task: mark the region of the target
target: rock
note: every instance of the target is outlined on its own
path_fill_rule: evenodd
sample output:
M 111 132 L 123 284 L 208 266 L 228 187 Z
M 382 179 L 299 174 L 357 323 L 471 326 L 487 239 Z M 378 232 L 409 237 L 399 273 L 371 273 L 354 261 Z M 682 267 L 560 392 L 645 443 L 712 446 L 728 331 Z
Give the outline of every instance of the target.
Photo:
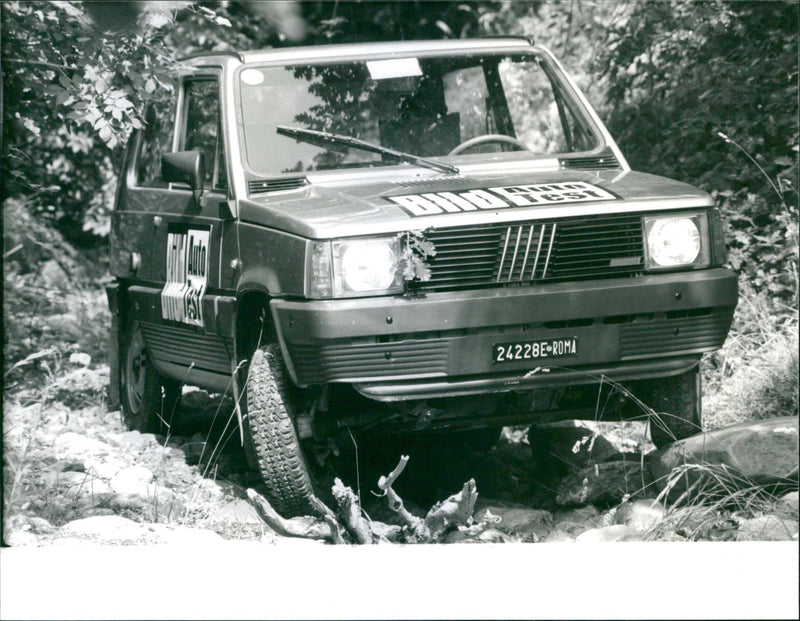
M 104 542 L 115 542 L 140 540 L 144 538 L 147 532 L 145 527 L 129 519 L 114 515 L 112 516 L 94 516 L 72 521 L 61 527 L 60 534 L 71 537 L 88 538 Z
M 558 487 L 556 501 L 560 506 L 570 506 L 588 504 L 606 506 L 619 503 L 624 497 L 646 497 L 655 493 L 648 471 L 639 462 L 625 461 L 616 461 L 598 464 L 563 478 Z
M 119 471 L 110 481 L 111 488 L 116 492 L 120 494 L 135 494 L 147 496 L 152 495 L 148 485 L 153 481 L 154 475 L 152 471 L 142 466 L 135 465 L 127 467 Z
M 55 453 L 57 458 L 67 460 L 77 460 L 81 461 L 90 456 L 98 456 L 107 455 L 113 452 L 112 447 L 105 443 L 74 432 L 65 432 L 57 437 L 54 444 Z
M 767 515 L 746 520 L 739 524 L 739 527 L 735 537 L 737 541 L 798 541 L 798 520 L 794 520 L 782 519 L 773 515 Z
M 179 463 L 186 463 L 186 455 L 183 450 L 177 447 L 167 446 L 162 448 L 162 457 L 168 460 L 172 460 Z
M 568 543 L 575 542 L 575 537 L 560 529 L 556 529 L 549 534 L 542 542 L 545 543 Z
M 482 528 L 471 527 L 469 528 L 461 528 L 448 532 L 443 539 L 443 543 L 451 544 L 454 543 L 508 543 L 514 541 L 511 537 L 500 531 L 492 527 Z
M 204 546 L 225 541 L 220 535 L 212 531 L 204 529 L 187 527 L 175 527 L 162 524 L 151 524 L 149 530 L 155 535 L 157 543 L 172 544 L 176 544 L 186 546 Z
M 225 496 L 225 490 L 219 482 L 211 479 L 202 478 L 196 482 L 198 488 L 213 498 L 220 499 Z
M 557 512 L 554 516 L 555 529 L 560 530 L 570 535 L 575 535 L 589 528 L 595 528 L 601 525 L 603 519 L 596 507 L 590 505 L 585 507 L 578 508 L 567 511 Z
M 144 434 L 138 431 L 132 430 L 121 434 L 118 439 L 118 444 L 121 449 L 131 451 L 140 451 L 150 446 L 155 443 L 155 435 L 150 433 Z
M 528 437 L 535 459 L 541 463 L 544 459 L 555 463 L 550 466 L 560 465 L 567 470 L 581 469 L 594 463 L 601 463 L 616 455 L 617 451 L 609 441 L 591 430 L 581 426 L 560 426 L 533 427 L 530 431 Z
M 374 536 L 378 538 L 380 543 L 393 542 L 400 542 L 402 537 L 403 530 L 401 526 L 397 525 L 391 525 L 380 522 L 371 522 L 371 529 L 374 535 Z
M 55 527 L 46 519 L 35 516 L 24 514 L 18 514 L 7 518 L 4 524 L 4 540 L 7 545 L 14 547 L 38 544 L 43 536 L 48 536 L 55 532 Z
M 178 519 L 183 509 L 182 505 L 178 499 L 169 494 L 168 489 L 160 494 L 156 493 L 155 497 L 150 497 L 138 494 L 113 494 L 102 502 L 102 507 L 112 510 L 114 514 L 137 515 L 148 521 L 153 521 L 161 519 Z
M 39 541 L 39 537 L 29 531 L 8 529 L 4 534 L 4 540 L 7 545 L 13 547 L 18 547 L 36 545 Z
M 27 516 L 30 531 L 36 534 L 43 535 L 52 534 L 57 528 L 47 520 L 38 516 Z
M 109 383 L 109 374 L 108 367 L 103 367 L 96 370 L 82 367 L 71 371 L 57 378 L 52 385 L 53 396 L 57 400 L 72 408 L 79 408 L 94 403 L 105 396 L 106 390 Z
M 689 469 L 683 473 L 682 479 L 676 486 L 669 478 L 673 470 L 685 464 L 727 469 L 731 474 L 725 478 L 728 485 L 784 485 L 791 480 L 797 485 L 798 469 L 798 417 L 783 417 L 743 423 L 725 428 L 696 435 L 668 445 L 655 453 L 650 464 L 650 470 L 658 486 L 663 490 L 669 483 L 673 485 L 670 500 L 674 500 L 700 478 L 708 477 L 708 471 L 703 468 Z
M 72 364 L 83 367 L 88 367 L 92 360 L 90 355 L 85 353 L 72 353 L 69 358 L 69 363 Z
M 577 536 L 576 542 L 581 543 L 605 543 L 621 541 L 634 541 L 641 540 L 640 532 L 630 526 L 622 524 L 615 524 L 599 528 L 591 529 L 584 532 Z
M 786 494 L 779 499 L 776 508 L 776 513 L 782 516 L 798 519 L 798 491 L 794 491 Z
M 659 532 L 657 537 L 654 539 L 648 538 L 648 541 L 669 542 L 686 542 L 691 541 L 686 537 L 680 534 L 670 530 L 666 530 L 662 532 Z
M 236 499 L 223 505 L 214 512 L 214 519 L 221 521 L 242 524 L 263 524 L 263 520 L 259 516 L 254 506 L 250 503 L 242 499 Z
M 661 521 L 666 513 L 666 509 L 662 504 L 655 500 L 634 500 L 636 501 L 623 503 L 617 509 L 615 516 L 617 523 L 629 526 L 639 531 L 645 531 L 651 528 Z
M 514 541 L 504 533 L 496 529 L 488 528 L 479 533 L 474 542 L 491 543 L 508 543 Z
M 84 331 L 80 324 L 75 314 L 68 313 L 66 314 L 58 314 L 49 316 L 47 320 L 48 325 L 56 335 L 70 341 L 74 342 L 79 340 L 84 337 Z
M 181 406 L 185 411 L 192 410 L 202 410 L 210 408 L 210 397 L 206 391 L 202 390 L 190 390 L 181 395 Z
M 45 475 L 44 482 L 50 487 L 65 489 L 68 494 L 74 494 L 77 496 L 98 496 L 112 493 L 112 489 L 107 482 L 88 473 L 82 472 L 67 471 L 63 472 L 50 472 Z
M 617 452 L 622 454 L 627 453 L 646 454 L 654 451 L 655 447 L 648 437 L 648 422 L 635 420 L 617 421 L 604 421 L 582 420 L 580 425 L 595 432 L 609 442 Z
M 82 516 L 84 517 L 106 516 L 115 515 L 115 513 L 112 509 L 101 507 L 91 507 L 82 512 Z
M 494 528 L 507 534 L 521 536 L 525 539 L 534 539 L 539 540 L 547 535 L 552 529 L 553 518 L 551 512 L 523 507 L 513 507 L 491 506 L 475 513 L 475 520 L 479 522 L 486 521 L 493 524 Z
M 92 458 L 86 460 L 85 467 L 86 471 L 97 477 L 107 480 L 111 479 L 127 465 L 118 460 L 107 457 L 102 459 Z
M 69 275 L 59 263 L 52 259 L 42 262 L 38 271 L 38 275 L 43 285 L 49 288 L 60 289 L 65 285 L 65 278 Z

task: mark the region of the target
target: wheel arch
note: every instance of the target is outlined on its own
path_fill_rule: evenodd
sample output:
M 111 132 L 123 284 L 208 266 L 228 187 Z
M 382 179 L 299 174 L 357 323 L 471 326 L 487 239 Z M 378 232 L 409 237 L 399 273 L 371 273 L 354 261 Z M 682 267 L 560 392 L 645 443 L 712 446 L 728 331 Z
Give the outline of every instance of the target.
M 278 343 L 278 337 L 269 308 L 270 295 L 266 287 L 253 287 L 237 293 L 237 307 L 235 319 L 235 333 L 236 355 L 239 360 L 248 359 L 257 348 L 272 343 Z

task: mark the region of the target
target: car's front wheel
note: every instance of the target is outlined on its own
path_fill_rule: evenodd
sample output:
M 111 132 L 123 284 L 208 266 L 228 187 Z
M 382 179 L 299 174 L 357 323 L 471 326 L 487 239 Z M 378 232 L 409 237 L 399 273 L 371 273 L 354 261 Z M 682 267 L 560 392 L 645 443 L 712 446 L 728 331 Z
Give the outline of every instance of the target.
M 651 438 L 654 444 L 659 448 L 669 443 L 689 437 L 702 431 L 701 410 L 701 377 L 700 366 L 698 365 L 691 370 L 676 376 L 662 378 L 648 382 L 648 398 L 647 403 L 654 411 L 649 420 Z
M 246 452 L 252 466 L 258 469 L 264 481 L 267 491 L 267 499 L 284 518 L 314 513 L 311 504 L 313 487 L 307 464 L 301 448 L 294 422 L 294 402 L 293 387 L 286 373 L 278 345 L 272 344 L 256 350 L 250 359 L 243 399 Z
M 178 417 L 181 391 L 180 383 L 160 375 L 150 360 L 142 330 L 138 322 L 129 319 L 124 328 L 121 341 L 120 362 L 120 396 L 123 421 L 129 429 L 147 433 L 167 434 Z

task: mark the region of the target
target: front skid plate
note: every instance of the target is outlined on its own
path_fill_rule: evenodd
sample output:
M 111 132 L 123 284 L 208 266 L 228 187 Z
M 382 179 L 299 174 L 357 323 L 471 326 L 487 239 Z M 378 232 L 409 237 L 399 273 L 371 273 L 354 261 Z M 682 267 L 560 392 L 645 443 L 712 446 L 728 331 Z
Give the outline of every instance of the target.
M 699 357 L 694 356 L 613 364 L 606 367 L 568 368 L 548 369 L 538 368 L 523 374 L 518 373 L 496 377 L 472 379 L 424 380 L 367 384 L 354 384 L 354 388 L 362 395 L 371 399 L 385 402 L 482 394 L 489 392 L 509 392 L 570 385 L 591 384 L 605 380 L 618 381 L 663 377 L 677 375 L 690 369 L 699 363 Z

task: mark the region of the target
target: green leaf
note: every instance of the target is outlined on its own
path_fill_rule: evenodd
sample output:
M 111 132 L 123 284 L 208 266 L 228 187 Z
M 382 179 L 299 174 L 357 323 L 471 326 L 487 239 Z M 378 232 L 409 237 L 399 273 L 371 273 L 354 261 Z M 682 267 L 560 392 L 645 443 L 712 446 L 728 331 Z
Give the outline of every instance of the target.
M 108 125 L 109 124 L 105 124 L 100 127 L 99 131 L 99 135 L 102 140 L 106 142 L 110 141 L 113 136 L 111 129 Z

